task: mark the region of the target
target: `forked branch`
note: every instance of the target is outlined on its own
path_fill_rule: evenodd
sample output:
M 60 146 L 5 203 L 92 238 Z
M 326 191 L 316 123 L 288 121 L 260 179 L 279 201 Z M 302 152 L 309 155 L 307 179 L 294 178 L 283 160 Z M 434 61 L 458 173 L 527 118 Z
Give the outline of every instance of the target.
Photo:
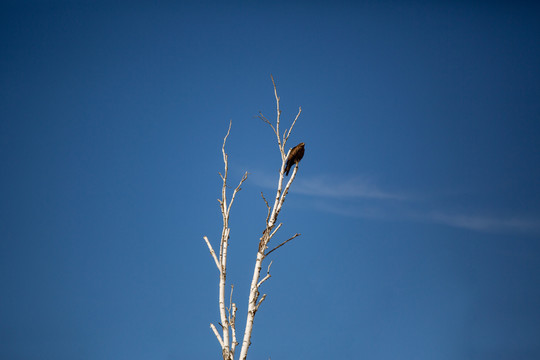
M 290 127 L 281 134 L 280 129 L 281 118 L 280 99 L 278 95 L 276 83 L 271 76 L 276 102 L 276 116 L 275 123 L 266 118 L 261 112 L 258 117 L 270 126 L 276 137 L 282 163 L 279 172 L 276 192 L 272 207 L 261 191 L 261 196 L 267 208 L 267 214 L 263 234 L 260 239 L 255 261 L 254 271 L 250 288 L 246 321 L 239 360 L 246 360 L 249 347 L 251 343 L 251 337 L 255 315 L 266 298 L 266 294 L 260 295 L 260 287 L 271 278 L 270 269 L 272 262 L 268 265 L 266 274 L 261 280 L 261 271 L 264 259 L 273 252 L 300 235 L 298 233 L 270 250 L 268 248 L 270 242 L 283 224 L 277 222 L 278 216 L 284 204 L 285 199 L 298 171 L 298 166 L 295 166 L 289 180 L 284 185 L 286 164 L 290 151 L 286 152 L 285 147 L 295 125 L 301 114 L 300 108 Z M 222 215 L 223 224 L 219 248 L 219 255 L 215 252 L 208 238 L 204 236 L 204 240 L 219 272 L 219 306 L 220 318 L 218 323 L 221 328 L 221 332 L 213 323 L 210 326 L 221 347 L 223 360 L 233 360 L 237 346 L 236 321 L 237 306 L 233 301 L 233 286 L 231 286 L 228 307 L 225 298 L 227 263 L 227 254 L 230 235 L 229 220 L 230 212 L 237 195 L 249 174 L 245 172 L 237 186 L 232 192 L 230 199 L 227 198 L 228 180 L 228 155 L 225 150 L 226 142 L 230 133 L 232 122 L 230 122 L 227 132 L 223 140 L 222 151 L 224 166 L 223 173 L 219 172 L 222 182 L 221 197 L 218 201 Z
M 280 99 L 277 92 L 277 87 L 273 77 L 272 80 L 276 102 L 276 119 L 275 126 L 266 118 L 260 112 L 259 117 L 270 126 L 276 136 L 279 150 L 281 155 L 282 163 L 279 174 L 274 204 L 271 208 L 262 194 L 263 199 L 268 210 L 263 236 L 260 238 L 250 290 L 248 306 L 248 312 L 240 356 L 240 360 L 246 360 L 248 348 L 249 348 L 255 314 L 266 297 L 266 293 L 259 298 L 259 289 L 261 285 L 271 277 L 269 264 L 266 276 L 259 281 L 263 261 L 267 255 L 300 235 L 297 234 L 275 248 L 267 252 L 269 242 L 282 225 L 280 224 L 271 232 L 275 225 L 279 214 L 281 210 L 290 187 L 295 178 L 298 167 L 296 166 L 284 189 L 283 188 L 284 172 L 289 152 L 285 152 L 285 145 L 301 113 L 301 107 L 299 110 L 289 129 L 284 131 L 282 138 L 280 135 L 280 126 L 281 118 Z
M 224 164 L 224 172 L 220 176 L 222 180 L 222 195 L 218 202 L 219 202 L 223 220 L 223 225 L 220 245 L 219 260 L 207 237 L 203 237 L 210 251 L 212 257 L 219 271 L 219 300 L 220 322 L 222 332 L 221 336 L 215 326 L 211 324 L 211 328 L 219 342 L 222 349 L 223 360 L 234 360 L 234 352 L 237 344 L 235 324 L 236 314 L 236 304 L 232 303 L 232 287 L 231 289 L 229 307 L 226 307 L 225 300 L 226 273 L 227 265 L 227 257 L 228 243 L 230 235 L 229 220 L 230 211 L 235 199 L 236 195 L 241 189 L 243 182 L 247 179 L 248 173 L 245 172 L 237 187 L 234 190 L 228 204 L 227 199 L 228 159 L 228 155 L 225 150 L 226 141 L 230 133 L 232 122 L 230 122 L 227 133 L 224 138 L 222 148 L 222 152 Z

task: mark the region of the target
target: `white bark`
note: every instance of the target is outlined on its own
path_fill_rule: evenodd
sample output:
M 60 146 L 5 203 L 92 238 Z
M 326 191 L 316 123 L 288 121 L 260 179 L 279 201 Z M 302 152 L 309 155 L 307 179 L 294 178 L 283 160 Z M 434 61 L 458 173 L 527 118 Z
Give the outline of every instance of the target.
M 247 171 L 243 176 L 239 184 L 233 192 L 229 204 L 227 204 L 227 191 L 228 163 L 228 156 L 225 151 L 225 144 L 230 132 L 231 122 L 223 143 L 222 150 L 224 165 L 224 174 L 219 173 L 223 181 L 222 190 L 222 197 L 218 200 L 222 212 L 223 224 L 220 246 L 219 260 L 208 239 L 205 235 L 204 239 L 219 271 L 219 299 L 220 323 L 222 330 L 221 336 L 213 323 L 210 326 L 222 348 L 222 355 L 224 360 L 234 360 L 234 351 L 237 344 L 235 326 L 236 306 L 232 301 L 232 289 L 229 308 L 226 308 L 225 299 L 226 276 L 228 243 L 230 235 L 230 229 L 228 224 L 230 211 L 236 195 L 241 189 L 241 185 L 247 178 Z M 232 343 L 229 335 L 232 334 Z
M 263 262 L 266 256 L 301 234 L 296 234 L 271 250 L 267 251 L 269 242 L 280 228 L 282 224 L 276 225 L 278 216 L 281 210 L 290 187 L 294 180 L 298 170 L 298 164 L 296 164 L 290 178 L 283 189 L 284 172 L 287 158 L 290 151 L 286 153 L 285 146 L 295 124 L 301 113 L 301 107 L 289 130 L 285 130 L 281 138 L 280 133 L 280 122 L 281 118 L 280 101 L 275 83 L 272 77 L 276 102 L 277 117 L 275 126 L 260 113 L 259 118 L 268 123 L 275 133 L 282 161 L 274 203 L 271 209 L 263 194 L 264 200 L 268 210 L 265 229 L 259 243 L 250 290 L 248 301 L 248 310 L 239 360 L 245 360 L 249 348 L 255 315 L 267 294 L 260 295 L 259 290 L 262 284 L 270 278 L 270 263 L 265 277 L 259 280 Z M 220 323 L 222 330 L 221 335 L 214 324 L 209 324 L 222 349 L 223 360 L 233 360 L 238 343 L 236 336 L 236 304 L 232 302 L 232 287 L 228 309 L 225 303 L 226 272 L 227 266 L 227 253 L 230 234 L 229 221 L 229 214 L 237 192 L 241 190 L 241 185 L 247 178 L 247 171 L 243 176 L 239 184 L 234 190 L 229 203 L 227 204 L 228 157 L 225 151 L 225 145 L 231 129 L 231 123 L 223 142 L 222 150 L 224 165 L 224 174 L 219 173 L 223 182 L 221 199 L 218 199 L 222 213 L 223 225 L 219 251 L 219 259 L 214 251 L 210 242 L 205 235 L 204 239 L 219 271 L 219 299 Z
M 248 312 L 240 356 L 239 360 L 246 360 L 248 350 L 251 343 L 251 338 L 255 314 L 266 297 L 266 293 L 259 299 L 260 294 L 259 289 L 263 282 L 267 280 L 270 276 L 269 269 L 266 277 L 259 281 L 263 261 L 268 254 L 300 234 L 297 234 L 269 252 L 266 252 L 268 244 L 281 225 L 280 223 L 276 229 L 272 231 L 277 221 L 278 216 L 290 187 L 295 178 L 299 165 L 295 165 L 293 172 L 286 185 L 284 190 L 282 190 L 286 161 L 290 150 L 285 154 L 285 149 L 286 143 L 296 122 L 299 117 L 301 112 L 301 107 L 288 132 L 285 130 L 282 139 L 280 136 L 280 122 L 281 118 L 280 101 L 274 79 L 272 78 L 276 103 L 276 108 L 277 116 L 275 128 L 262 114 L 258 114 L 260 118 L 271 126 L 276 136 L 282 160 L 282 165 L 280 170 L 275 199 L 274 204 L 267 218 L 266 224 L 266 228 L 260 240 L 251 283 L 248 304 Z M 265 201 L 267 206 L 269 204 Z

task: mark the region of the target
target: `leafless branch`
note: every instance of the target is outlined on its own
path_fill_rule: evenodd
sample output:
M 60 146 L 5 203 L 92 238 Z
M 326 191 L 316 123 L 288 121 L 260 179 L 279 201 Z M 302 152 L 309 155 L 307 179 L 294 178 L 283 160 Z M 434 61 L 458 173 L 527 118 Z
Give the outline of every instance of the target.
M 295 165 L 292 175 L 290 177 L 289 181 L 288 181 L 284 190 L 279 199 L 279 205 L 280 203 L 279 209 L 282 206 L 285 200 L 285 198 L 288 193 L 289 189 L 293 182 L 296 176 L 298 168 L 298 165 Z
M 235 189 L 233 193 L 227 210 L 227 214 L 229 213 L 233 202 L 234 202 L 235 197 L 237 192 L 241 190 L 241 186 L 243 182 L 247 179 L 248 175 L 248 172 L 245 172 L 239 184 Z
M 207 237 L 205 236 L 203 237 L 207 245 L 212 256 L 219 271 L 221 271 L 221 266 L 220 268 L 219 262 L 215 253 Z
M 214 324 L 211 323 L 210 326 L 214 333 L 216 337 L 222 348 L 223 348 L 223 341 L 219 333 L 214 325 Z
M 287 243 L 292 240 L 298 236 L 302 235 L 298 233 L 295 234 L 295 235 L 290 238 L 266 253 L 266 257 L 267 256 L 271 253 Z
M 259 289 L 265 281 L 271 278 L 270 271 L 272 261 L 268 264 L 267 273 L 261 278 L 261 272 L 264 258 L 299 235 L 295 235 L 269 251 L 268 244 L 282 226 L 277 220 L 291 185 L 294 180 L 298 170 L 298 164 L 294 168 L 292 174 L 288 180 L 285 179 L 284 172 L 286 165 L 286 161 L 290 151 L 286 152 L 285 147 L 295 125 L 300 116 L 302 110 L 300 108 L 290 127 L 281 133 L 281 115 L 280 100 L 275 79 L 271 76 L 276 104 L 276 119 L 273 123 L 260 112 L 258 117 L 271 127 L 276 137 L 282 161 L 273 206 L 270 205 L 261 191 L 261 196 L 267 208 L 266 227 L 260 240 L 250 287 L 246 323 L 241 346 L 240 360 L 246 360 L 248 349 L 251 344 L 251 339 L 254 317 L 260 306 L 266 298 L 267 294 L 260 294 Z M 219 174 L 223 182 L 221 199 L 218 199 L 223 217 L 223 228 L 221 236 L 219 256 L 215 253 L 207 237 L 204 238 L 216 265 L 220 271 L 219 286 L 219 298 L 220 320 L 222 335 L 212 323 L 211 327 L 221 346 L 224 360 L 233 360 L 238 343 L 237 341 L 235 325 L 237 306 L 232 302 L 234 286 L 231 286 L 229 304 L 227 308 L 225 295 L 227 260 L 227 252 L 230 232 L 229 223 L 229 214 L 237 194 L 241 189 L 248 176 L 247 171 L 243 176 L 238 185 L 232 192 L 227 202 L 228 174 L 228 156 L 224 149 L 233 123 L 231 121 L 223 141 L 222 151 L 224 164 L 224 170 Z
M 232 315 L 230 321 L 232 336 L 231 352 L 234 356 L 235 349 L 238 344 L 236 336 L 235 324 L 236 314 L 237 309 L 236 304 L 232 303 Z
M 236 304 L 232 302 L 233 293 L 234 287 L 234 285 L 231 285 L 230 300 L 230 305 L 228 309 L 229 317 L 229 324 L 231 328 L 232 337 L 231 348 L 231 354 L 235 355 L 234 354 L 235 348 L 238 343 L 236 339 L 236 332 L 235 325 L 236 313 L 237 309 Z
M 274 230 L 270 236 L 270 238 L 274 238 L 273 237 L 275 234 L 279 229 L 282 225 L 282 223 L 280 223 Z
M 267 275 L 257 284 L 257 288 L 259 288 L 263 282 L 264 282 L 270 278 L 271 277 L 270 272 L 270 268 L 272 264 L 272 260 L 268 266 L 267 273 Z
M 271 74 L 272 84 L 273 82 L 274 93 L 276 100 L 276 123 L 275 132 L 277 137 L 278 145 L 282 157 L 282 161 L 284 158 L 284 146 L 283 146 L 281 141 L 279 128 L 280 124 L 281 116 L 280 103 L 280 99 L 277 93 L 277 88 L 273 77 Z
M 260 113 L 256 116 L 260 119 L 268 124 L 273 128 L 273 124 L 263 115 L 261 111 L 258 112 Z
M 231 285 L 230 300 L 229 312 L 230 314 L 230 310 L 233 303 L 232 304 L 232 299 L 233 295 L 234 285 Z
M 235 324 L 236 306 L 232 301 L 232 296 L 233 288 L 231 288 L 229 307 L 226 306 L 225 301 L 226 274 L 227 264 L 227 252 L 230 233 L 229 222 L 229 214 L 237 192 L 241 190 L 241 186 L 249 174 L 246 172 L 232 194 L 229 204 L 227 204 L 228 156 L 225 150 L 226 142 L 231 130 L 232 120 L 229 125 L 227 133 L 223 141 L 222 152 L 224 164 L 224 173 L 219 175 L 223 181 L 221 199 L 217 199 L 220 205 L 223 221 L 223 225 L 220 244 L 219 260 L 213 252 L 214 261 L 220 270 L 219 283 L 219 297 L 220 323 L 222 330 L 222 336 L 220 336 L 213 324 L 211 326 L 219 341 L 222 348 L 223 360 L 233 360 L 234 354 L 234 348 L 237 344 L 236 339 Z M 210 249 L 211 247 L 209 241 L 205 238 Z
M 222 192 L 222 199 L 220 202 L 222 209 L 227 209 L 226 194 L 228 170 L 228 156 L 225 151 L 225 149 L 226 141 L 230 133 L 230 130 L 232 125 L 232 121 L 231 119 L 229 126 L 226 136 L 224 138 L 222 148 L 222 152 L 224 164 L 224 175 L 220 175 L 223 181 Z
M 262 303 L 265 299 L 267 295 L 268 294 L 263 294 L 263 295 L 257 304 L 255 308 L 255 311 L 257 311 Z
M 225 135 L 222 148 L 222 152 L 225 154 L 225 149 L 224 151 L 225 147 L 226 141 L 230 133 L 230 131 L 232 124 L 232 120 L 230 120 L 230 122 L 228 130 L 226 136 Z
M 261 196 L 263 199 L 266 205 L 268 211 L 267 213 L 266 224 L 268 224 L 269 216 L 270 218 L 271 209 L 265 197 L 264 196 L 263 192 L 261 190 Z
M 268 124 L 272 129 L 275 134 L 277 134 L 277 132 L 275 128 L 271 122 L 261 113 L 263 112 L 259 112 L 258 116 L 257 117 Z
M 289 137 L 296 122 L 300 115 L 302 110 L 300 106 L 299 109 L 299 110 L 291 126 L 291 127 L 288 132 L 288 134 L 286 130 L 285 132 L 287 135 L 284 134 L 283 146 L 285 146 L 286 143 Z

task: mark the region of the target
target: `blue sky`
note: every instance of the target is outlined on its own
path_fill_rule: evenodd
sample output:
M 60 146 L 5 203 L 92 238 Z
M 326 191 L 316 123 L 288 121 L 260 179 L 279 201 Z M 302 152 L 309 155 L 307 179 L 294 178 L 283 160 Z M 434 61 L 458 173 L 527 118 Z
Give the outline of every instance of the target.
M 232 209 L 228 281 L 234 284 L 242 329 L 253 262 L 266 211 L 259 192 L 271 196 L 280 162 L 274 134 L 256 115 L 274 116 L 275 108 L 270 73 L 276 78 L 286 127 L 301 106 L 303 111 L 288 145 L 306 142 L 306 153 L 279 220 L 284 223 L 276 242 L 297 232 L 303 235 L 273 254 L 272 277 L 262 288 L 269 295 L 256 317 L 251 359 L 540 359 L 540 149 L 540 7 L 518 2 L 308 2 L 223 3 L 47 1 L 3 2 L 0 9 L 0 154 L 2 161 L 0 176 L 0 357 L 6 359 L 210 359 L 221 355 L 208 323 L 218 321 L 217 273 L 202 237 L 207 235 L 216 247 L 221 229 L 219 206 L 222 139 L 232 119 L 228 145 L 231 183 L 236 185 L 244 171 L 251 173 Z

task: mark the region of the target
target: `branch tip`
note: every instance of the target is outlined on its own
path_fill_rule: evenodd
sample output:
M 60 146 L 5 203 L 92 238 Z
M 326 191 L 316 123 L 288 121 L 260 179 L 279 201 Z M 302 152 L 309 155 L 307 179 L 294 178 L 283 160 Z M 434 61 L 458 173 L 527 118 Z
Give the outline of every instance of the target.
M 283 242 L 279 245 L 271 250 L 267 252 L 265 256 L 267 256 L 271 253 L 287 243 L 297 237 L 301 235 L 302 234 L 297 233 L 296 234 L 287 240 Z

